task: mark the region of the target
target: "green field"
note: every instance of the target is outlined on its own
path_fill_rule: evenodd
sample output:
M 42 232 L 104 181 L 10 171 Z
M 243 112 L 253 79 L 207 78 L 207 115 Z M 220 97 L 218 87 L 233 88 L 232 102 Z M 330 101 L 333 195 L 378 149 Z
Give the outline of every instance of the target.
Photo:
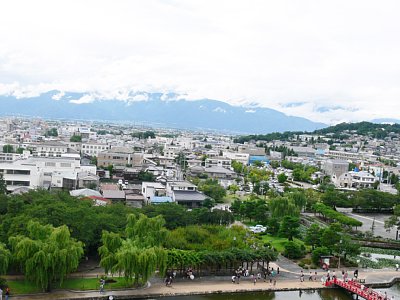
M 263 235 L 262 238 L 263 242 L 266 243 L 270 243 L 274 249 L 275 248 L 279 253 L 283 253 L 285 248 L 284 246 L 287 241 L 288 243 L 288 239 L 283 237 L 279 237 L 267 235 Z M 294 241 L 299 243 L 303 243 L 304 242 L 296 238 L 294 238 Z M 308 246 L 306 246 L 307 251 L 310 251 L 310 247 Z
M 57 285 L 53 286 L 53 289 L 83 290 L 99 290 L 100 286 L 99 278 L 70 278 L 65 280 L 61 286 Z M 7 283 L 11 290 L 12 294 L 26 294 L 39 293 L 43 291 L 35 285 L 35 284 L 25 280 L 8 280 Z M 126 282 L 125 278 L 118 277 L 112 278 L 117 282 L 113 283 L 107 283 L 105 286 L 105 290 L 112 289 L 120 289 L 132 287 L 132 283 Z

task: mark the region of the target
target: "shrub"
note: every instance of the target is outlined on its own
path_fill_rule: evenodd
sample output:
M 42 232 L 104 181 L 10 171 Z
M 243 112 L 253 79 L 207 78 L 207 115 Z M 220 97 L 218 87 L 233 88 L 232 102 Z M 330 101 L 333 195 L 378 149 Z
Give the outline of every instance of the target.
M 326 247 L 316 247 L 312 253 L 312 261 L 315 265 L 319 265 L 320 257 L 325 255 L 329 255 L 330 253 L 329 249 Z
M 285 247 L 283 255 L 288 258 L 295 259 L 304 257 L 306 251 L 304 244 L 302 243 L 297 242 L 293 241 L 289 241 L 285 243 L 284 247 Z

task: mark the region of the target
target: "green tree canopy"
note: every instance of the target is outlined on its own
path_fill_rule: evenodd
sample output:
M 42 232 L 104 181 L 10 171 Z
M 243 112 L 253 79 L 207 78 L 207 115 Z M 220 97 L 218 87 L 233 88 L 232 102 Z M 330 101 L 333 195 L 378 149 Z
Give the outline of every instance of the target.
M 161 245 L 166 241 L 168 232 L 164 227 L 165 222 L 163 218 L 159 216 L 153 218 L 149 218 L 141 213 L 138 217 L 132 214 L 128 218 L 125 232 L 126 238 L 124 239 L 117 234 L 104 231 L 102 237 L 103 244 L 99 249 L 99 253 L 101 258 L 100 265 L 105 268 L 105 272 L 122 273 L 127 280 L 133 279 L 137 285 L 140 282 L 145 283 L 159 268 L 160 274 L 164 274 L 167 262 L 167 253 Z
M 58 282 L 62 284 L 64 278 L 78 267 L 80 259 L 83 254 L 83 244 L 70 237 L 70 233 L 68 227 L 64 225 L 56 228 L 50 225 L 43 225 L 34 221 L 30 221 L 27 227 L 28 231 L 27 235 L 19 235 L 14 237 L 10 237 L 9 240 L 12 250 L 13 256 L 22 267 L 24 273 L 27 278 L 35 283 L 44 290 L 49 291 L 52 284 Z
M 82 137 L 79 135 L 74 135 L 70 137 L 70 142 L 82 142 Z
M 14 153 L 14 149 L 12 145 L 8 144 L 7 144 L 3 146 L 3 153 Z

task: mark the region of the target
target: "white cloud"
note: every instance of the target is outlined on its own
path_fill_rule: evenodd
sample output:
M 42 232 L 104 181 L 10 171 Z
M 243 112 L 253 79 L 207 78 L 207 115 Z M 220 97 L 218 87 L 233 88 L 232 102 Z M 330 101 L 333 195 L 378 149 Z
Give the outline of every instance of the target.
M 256 113 L 256 110 L 252 109 L 249 109 L 244 112 L 246 113 Z
M 58 101 L 62 99 L 65 95 L 65 92 L 62 91 L 52 96 L 52 99 Z
M 218 108 L 213 109 L 213 113 L 214 112 L 226 113 L 226 110 L 220 107 L 216 107 Z
M 73 99 L 68 102 L 70 102 L 76 104 L 85 104 L 93 102 L 96 99 L 91 95 L 85 95 L 83 96 L 78 99 Z
M 392 0 L 377 3 L 371 0 L 335 1 L 303 0 L 267 1 L 255 0 L 250 3 L 244 0 L 199 1 L 181 0 L 116 1 L 106 0 L 15 1 L 5 0 L 1 7 L 6 13 L 0 19 L 0 94 L 20 97 L 31 97 L 50 90 L 85 93 L 94 99 L 117 99 L 129 102 L 146 97 L 141 92 L 183 95 L 189 99 L 218 99 L 234 104 L 253 104 L 277 109 L 287 113 L 330 123 L 342 120 L 358 120 L 379 117 L 398 117 L 400 93 L 397 82 L 400 75 L 400 40 L 395 38 L 400 30 L 400 20 L 397 15 L 400 8 L 400 2 Z M 317 107 L 337 106 L 343 108 L 319 112 Z M 290 103 L 305 103 L 302 105 L 284 105 Z M 90 101 L 86 98 L 73 101 Z M 167 101 L 183 97 L 175 96 Z

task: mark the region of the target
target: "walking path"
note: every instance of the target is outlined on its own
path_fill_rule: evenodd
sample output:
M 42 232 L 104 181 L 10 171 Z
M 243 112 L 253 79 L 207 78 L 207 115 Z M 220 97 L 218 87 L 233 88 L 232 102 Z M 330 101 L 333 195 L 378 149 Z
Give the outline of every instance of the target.
M 141 289 L 130 289 L 114 291 L 107 290 L 107 285 L 105 294 L 100 294 L 99 291 L 70 291 L 66 290 L 58 291 L 53 291 L 52 293 L 29 295 L 13 296 L 12 299 L 26 300 L 30 299 L 34 300 L 67 299 L 107 299 L 111 295 L 116 299 L 136 299 L 152 298 L 175 295 L 188 295 L 199 294 L 222 293 L 244 292 L 251 291 L 280 291 L 325 288 L 320 281 L 322 273 L 318 273 L 318 278 L 316 282 L 307 280 L 308 269 L 305 273 L 306 280 L 301 283 L 299 279 L 300 269 L 294 270 L 287 270 L 280 265 L 280 274 L 276 277 L 277 282 L 275 287 L 268 282 L 261 280 L 254 284 L 250 277 L 241 278 L 240 284 L 233 284 L 230 277 L 211 277 L 197 278 L 193 281 L 180 279 L 174 282 L 171 287 L 166 287 L 164 283 L 159 279 L 154 281 L 151 285 Z M 400 278 L 400 273 L 393 270 L 370 270 L 372 271 L 359 270 L 360 278 L 365 278 L 367 284 L 388 285 L 395 280 Z M 271 265 L 278 266 L 272 263 Z

